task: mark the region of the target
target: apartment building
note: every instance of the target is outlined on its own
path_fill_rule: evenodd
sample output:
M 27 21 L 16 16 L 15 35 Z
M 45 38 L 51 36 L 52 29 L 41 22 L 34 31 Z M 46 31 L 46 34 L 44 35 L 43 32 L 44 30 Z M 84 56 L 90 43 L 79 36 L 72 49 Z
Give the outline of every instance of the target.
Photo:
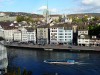
M 73 32 L 72 28 L 70 24 L 64 23 L 66 24 L 57 24 L 50 27 L 50 44 L 72 44 L 73 36 Z
M 13 38 L 14 36 L 14 41 L 25 42 L 33 42 L 35 45 L 36 41 L 36 30 L 35 30 L 32 28 L 30 28 L 26 27 L 28 28 L 21 27 L 23 28 L 19 28 L 15 33 L 14 31 L 14 35 Z
M 18 28 L 11 24 L 13 23 L 10 22 L 0 22 L 0 23 L 1 28 L 0 29 L 3 30 L 3 34 L 2 34 L 6 41 L 10 42 L 13 41 L 13 35 L 15 31 L 17 31 Z
M 42 25 L 38 27 L 37 30 L 37 44 L 43 44 L 41 45 L 45 44 L 49 44 L 49 25 Z

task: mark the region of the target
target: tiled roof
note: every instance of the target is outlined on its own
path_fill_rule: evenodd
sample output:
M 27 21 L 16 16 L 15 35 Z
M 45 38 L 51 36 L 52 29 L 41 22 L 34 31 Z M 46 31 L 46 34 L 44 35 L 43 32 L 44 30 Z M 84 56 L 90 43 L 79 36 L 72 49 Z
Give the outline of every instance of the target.
M 16 24 L 9 22 L 0 22 L 1 27 L 5 30 L 17 29 L 15 26 Z
M 28 27 L 25 27 L 25 29 L 29 32 L 33 32 L 35 29 L 31 27 L 32 28 Z
M 43 24 L 45 25 L 41 25 L 36 28 L 49 28 L 51 26 L 48 24 Z
M 62 15 L 60 15 L 50 15 L 50 17 L 58 17 Z
M 63 27 L 67 27 L 72 28 L 72 24 L 65 23 L 61 23 L 59 24 L 55 24 L 49 28 L 53 28 L 56 27 L 54 28 Z

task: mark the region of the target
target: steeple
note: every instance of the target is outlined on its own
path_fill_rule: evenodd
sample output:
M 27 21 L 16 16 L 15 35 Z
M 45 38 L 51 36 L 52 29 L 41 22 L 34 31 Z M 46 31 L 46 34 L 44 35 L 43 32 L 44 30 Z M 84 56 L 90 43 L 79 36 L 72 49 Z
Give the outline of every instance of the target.
M 43 14 L 45 18 L 46 23 L 48 23 L 49 17 L 49 13 L 48 4 L 48 0 L 46 0 L 46 7 L 47 7 L 43 12 Z

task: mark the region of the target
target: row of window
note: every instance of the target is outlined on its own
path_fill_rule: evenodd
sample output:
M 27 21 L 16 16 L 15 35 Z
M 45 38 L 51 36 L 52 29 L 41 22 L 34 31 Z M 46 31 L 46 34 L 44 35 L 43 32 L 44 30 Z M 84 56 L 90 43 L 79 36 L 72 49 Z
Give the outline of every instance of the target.
M 56 33 L 51 33 L 51 35 L 56 35 L 58 34 Z M 71 35 L 71 33 L 65 33 L 65 35 Z M 59 33 L 58 35 L 64 35 L 64 33 Z

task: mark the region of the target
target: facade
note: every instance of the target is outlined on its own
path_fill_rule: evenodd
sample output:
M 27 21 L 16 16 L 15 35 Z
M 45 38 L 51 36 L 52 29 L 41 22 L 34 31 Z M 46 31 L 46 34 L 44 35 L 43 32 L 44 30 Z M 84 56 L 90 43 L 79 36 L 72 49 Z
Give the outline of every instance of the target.
M 90 41 L 90 46 L 100 46 L 100 39 L 95 36 L 92 36 L 91 40 Z
M 48 25 L 43 25 L 45 26 L 39 26 L 37 29 L 37 44 L 43 44 L 41 45 L 45 44 L 49 44 L 49 30 Z
M 50 44 L 72 44 L 73 36 L 73 32 L 72 27 L 66 24 L 64 24 L 58 25 L 60 24 L 51 26 L 50 31 Z
M 30 28 L 26 28 L 22 27 L 23 28 L 19 28 L 18 31 L 14 32 L 14 36 L 12 37 L 14 37 L 14 41 L 25 42 L 34 42 L 35 45 L 36 41 L 36 31 L 35 30 Z
M 13 41 L 21 41 L 21 31 L 16 31 L 15 33 L 14 31 L 13 37 Z
M 88 35 L 88 30 L 84 30 L 80 29 L 82 30 L 78 30 L 78 36 L 82 34 L 84 34 Z
M 27 37 L 28 35 L 27 39 L 28 37 L 28 42 L 32 42 L 32 43 L 36 44 L 36 30 L 32 28 L 28 28 L 27 31 Z
M 18 28 L 14 26 L 15 25 L 10 22 L 0 22 L 0 26 L 1 26 L 0 30 L 4 31 L 3 32 L 3 37 L 4 37 L 6 41 L 11 42 L 13 41 L 13 36 L 14 32 L 16 32 Z
M 13 41 L 13 35 L 15 31 L 16 33 L 16 29 L 11 29 L 13 30 L 4 30 L 4 39 L 5 37 L 6 41 L 11 42 Z
M 89 36 L 85 34 L 82 34 L 78 36 L 78 45 L 81 46 L 89 46 L 90 44 L 90 37 Z
M 77 39 L 78 45 L 83 46 L 89 46 L 90 44 L 90 36 L 88 34 L 88 30 L 84 29 L 79 29 L 78 32 L 78 39 L 77 37 L 78 41 Z

